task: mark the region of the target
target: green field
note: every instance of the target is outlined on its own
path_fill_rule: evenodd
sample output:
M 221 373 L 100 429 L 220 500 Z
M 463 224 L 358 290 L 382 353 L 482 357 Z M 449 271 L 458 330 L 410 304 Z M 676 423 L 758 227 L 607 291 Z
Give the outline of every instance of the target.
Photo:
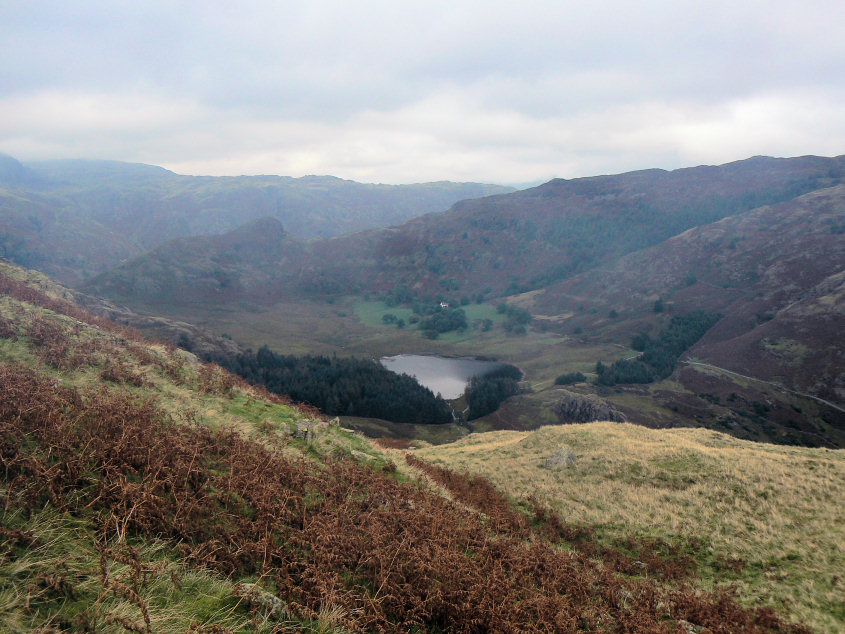
M 402 319 L 407 323 L 409 318 L 413 313 L 412 309 L 399 306 L 391 307 L 380 301 L 362 301 L 354 302 L 354 313 L 363 324 L 368 327 L 376 328 L 389 325 L 382 320 L 383 315 L 388 314 L 395 315 L 398 319 Z
M 524 335 L 508 335 L 501 325 L 505 318 L 491 303 L 463 305 L 470 327 L 462 332 L 453 331 L 441 334 L 437 339 L 428 339 L 408 321 L 412 309 L 399 306 L 391 307 L 380 301 L 365 301 L 355 297 L 343 297 L 331 303 L 301 300 L 268 306 L 235 307 L 231 305 L 193 304 L 186 315 L 184 308 L 165 305 L 147 306 L 147 310 L 198 324 L 219 335 L 225 333 L 244 346 L 255 349 L 264 345 L 282 354 L 326 354 L 376 358 L 404 353 L 493 358 L 516 365 L 523 370 L 529 393 L 513 398 L 498 412 L 473 423 L 473 428 L 480 430 L 508 428 L 530 429 L 555 422 L 550 406 L 560 397 L 553 381 L 561 373 L 579 371 L 589 375 L 598 360 L 608 363 L 632 353 L 615 345 L 591 343 L 552 333 L 531 329 Z M 460 437 L 461 431 L 410 430 L 401 425 L 370 420 L 357 422 L 354 427 L 372 436 L 416 437 L 433 442 L 445 442 Z M 385 324 L 381 317 L 388 313 L 405 320 L 407 325 L 401 329 L 394 324 Z M 482 319 L 491 319 L 493 328 L 485 332 L 479 327 Z

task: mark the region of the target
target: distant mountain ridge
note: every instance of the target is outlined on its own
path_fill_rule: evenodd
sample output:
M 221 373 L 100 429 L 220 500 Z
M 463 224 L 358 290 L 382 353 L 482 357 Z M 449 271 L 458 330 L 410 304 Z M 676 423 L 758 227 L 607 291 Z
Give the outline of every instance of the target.
M 658 244 L 684 231 L 768 204 L 785 201 L 807 192 L 845 182 L 845 157 L 778 159 L 757 157 L 721 166 L 706 166 L 673 171 L 651 170 L 572 180 L 555 180 L 533 189 L 457 202 L 448 212 L 421 216 L 396 227 L 367 231 L 304 244 L 288 268 L 280 269 L 270 262 L 262 276 L 273 278 L 273 289 L 266 292 L 280 297 L 300 293 L 342 293 L 354 288 L 382 293 L 403 285 L 418 295 L 441 293 L 500 296 L 542 288 L 630 253 Z M 131 274 L 143 286 L 155 274 L 157 254 L 149 254 L 125 268 L 111 272 L 91 282 L 90 290 L 108 293 L 106 285 L 142 302 L 146 292 L 124 276 Z M 181 247 L 176 242 L 165 250 L 175 256 L 169 261 L 176 267 Z M 184 268 L 196 269 L 189 250 L 182 259 Z M 213 250 L 214 240 L 209 238 L 206 249 Z
M 10 157 L 0 156 L 0 255 L 52 274 L 67 283 L 77 284 L 88 277 L 175 238 L 223 233 L 262 217 L 273 217 L 282 222 L 287 231 L 303 239 L 331 236 L 395 224 L 424 213 L 442 211 L 461 199 L 512 191 L 508 186 L 444 182 L 407 185 L 382 185 L 358 183 L 329 176 L 286 177 L 282 176 L 243 176 L 231 177 L 183 176 L 156 166 L 109 161 L 61 160 L 35 162 L 24 165 Z
M 38 178 L 33 170 L 23 166 L 20 162 L 8 155 L 0 153 L 0 186 L 7 185 L 17 185 L 33 183 L 38 181 Z
M 691 228 L 764 205 L 785 201 L 807 192 L 845 182 L 845 157 L 778 159 L 757 157 L 720 166 L 705 166 L 672 171 L 654 170 L 570 180 L 558 179 L 529 190 L 458 203 L 445 215 L 419 217 L 396 228 L 345 238 L 347 247 L 338 250 L 349 255 L 350 260 L 338 263 L 337 276 L 342 280 L 347 271 L 366 268 L 371 287 L 382 291 L 401 283 L 424 292 L 440 292 L 446 287 L 462 292 L 490 289 L 493 294 L 509 294 L 541 288 L 621 256 L 658 243 Z

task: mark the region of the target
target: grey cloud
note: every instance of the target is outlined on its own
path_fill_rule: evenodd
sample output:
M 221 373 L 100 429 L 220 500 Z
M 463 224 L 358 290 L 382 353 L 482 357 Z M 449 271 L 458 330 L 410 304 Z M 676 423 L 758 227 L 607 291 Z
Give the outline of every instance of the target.
M 845 41 L 839 34 L 845 11 L 837 2 L 671 2 L 521 2 L 448 2 L 270 2 L 241 5 L 229 2 L 7 2 L 0 5 L 0 32 L 5 48 L 0 64 L 0 150 L 40 159 L 48 152 L 154 162 L 197 171 L 310 171 L 394 181 L 462 177 L 513 181 L 650 166 L 674 167 L 689 161 L 721 160 L 727 151 L 784 154 L 794 152 L 837 153 L 845 138 L 838 112 L 845 69 Z M 807 120 L 802 111 L 825 117 L 821 125 Z

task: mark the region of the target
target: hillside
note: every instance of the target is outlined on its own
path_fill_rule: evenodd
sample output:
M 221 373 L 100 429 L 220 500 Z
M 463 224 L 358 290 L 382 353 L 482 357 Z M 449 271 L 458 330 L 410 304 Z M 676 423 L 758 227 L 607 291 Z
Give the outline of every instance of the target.
M 737 410 L 750 410 L 752 402 L 765 403 L 767 423 L 826 437 L 840 447 L 845 440 L 845 415 L 835 407 L 824 407 L 823 419 L 809 420 L 787 391 L 760 396 L 761 381 L 752 386 L 728 372 L 749 376 L 843 406 L 845 355 L 840 334 L 845 328 L 845 308 L 842 285 L 845 272 L 845 187 L 839 186 L 814 192 L 785 203 L 764 207 L 692 229 L 660 244 L 515 301 L 542 317 L 549 329 L 628 344 L 636 332 L 654 332 L 670 315 L 696 309 L 718 311 L 725 317 L 684 355 L 691 362 L 679 371 L 676 378 L 688 394 L 682 399 L 688 412 L 696 408 L 721 421 L 727 430 L 738 425 Z
M 383 293 L 404 286 L 417 296 L 437 294 L 501 296 L 539 288 L 657 244 L 688 229 L 841 182 L 845 176 L 845 157 L 778 159 L 759 157 L 716 167 L 698 167 L 669 172 L 654 170 L 571 180 L 556 180 L 529 190 L 457 203 L 447 212 L 422 216 L 399 226 L 312 242 L 297 266 L 280 269 L 269 264 L 262 275 L 272 275 L 275 282 L 264 287 L 297 288 L 300 293 L 337 294 L 355 288 Z M 156 283 L 157 252 L 143 256 L 133 267 L 148 271 L 141 279 L 125 279 L 120 268 L 93 282 L 91 290 L 117 288 L 140 302 L 156 298 L 145 286 Z M 198 276 L 211 273 L 193 260 L 189 253 L 182 258 L 181 267 L 193 271 L 186 287 Z M 182 241 L 168 246 L 167 253 L 182 250 Z M 210 237 L 204 247 L 212 254 L 216 247 Z
M 584 314 L 584 309 L 594 308 L 603 316 L 615 308 L 620 328 L 607 319 L 602 325 L 609 334 L 628 335 L 660 318 L 654 303 L 659 301 L 665 308 L 680 311 L 703 308 L 722 312 L 730 316 L 709 337 L 709 341 L 723 340 L 740 335 L 777 316 L 778 311 L 817 294 L 813 289 L 826 287 L 845 266 L 845 185 L 819 190 L 780 204 L 763 207 L 690 229 L 656 245 L 610 262 L 586 274 L 581 274 L 532 294 L 530 300 L 532 312 L 549 317 L 550 322 L 565 331 L 586 326 L 597 318 Z
M 54 275 L 73 285 L 126 259 L 138 255 L 176 237 L 221 233 L 266 216 L 280 221 L 288 231 L 302 239 L 326 237 L 399 223 L 421 214 L 444 210 L 461 199 L 513 191 L 496 185 L 442 182 L 392 186 L 360 183 L 327 176 L 310 176 L 299 178 L 276 176 L 203 177 L 179 175 L 156 166 L 105 161 L 64 160 L 35 162 L 24 166 L 9 156 L 0 161 L 0 255 Z
M 297 353 L 311 352 L 374 355 L 437 350 L 441 354 L 495 356 L 524 368 L 531 389 L 476 425 L 482 429 L 528 429 L 557 421 L 552 409 L 560 397 L 553 381 L 564 372 L 578 372 L 593 380 L 597 362 L 609 363 L 632 353 L 631 338 L 641 332 L 653 337 L 674 317 L 699 309 L 721 314 L 722 319 L 683 355 L 675 372 L 662 383 L 606 388 L 583 384 L 574 389 L 608 399 L 631 421 L 655 427 L 702 425 L 748 439 L 816 446 L 845 447 L 845 353 L 839 333 L 845 330 L 841 288 L 845 259 L 845 185 L 832 185 L 796 197 L 794 193 L 840 180 L 842 160 L 807 157 L 799 159 L 752 159 L 722 166 L 663 172 L 659 170 L 554 183 L 514 194 L 459 203 L 450 212 L 422 217 L 398 227 L 308 243 L 292 242 L 279 230 L 243 228 L 243 248 L 231 248 L 239 231 L 220 236 L 177 240 L 91 280 L 85 290 L 110 297 L 141 312 L 165 312 L 169 317 L 200 322 L 219 333 L 228 332 L 245 345 L 297 346 Z M 594 243 L 594 254 L 579 256 L 581 274 L 567 268 L 562 281 L 536 280 L 540 288 L 506 297 L 507 306 L 532 313 L 527 338 L 505 329 L 507 319 L 493 310 L 496 296 L 522 289 L 507 277 L 528 261 L 533 270 L 550 272 L 573 255 L 577 248 Z M 444 298 L 468 314 L 467 328 L 434 345 L 421 329 L 427 318 L 414 312 Z M 395 313 L 421 325 L 397 331 L 378 327 L 381 317 Z M 553 254 L 548 248 L 558 222 L 580 230 L 562 234 Z M 535 223 L 536 233 L 521 235 L 515 221 Z M 350 316 L 382 310 L 364 324 Z M 437 266 L 430 266 L 444 249 L 453 251 Z M 385 300 L 362 310 L 361 298 Z M 766 199 L 786 201 L 745 209 Z
M 277 219 L 268 217 L 257 220 L 222 234 L 210 236 L 196 236 L 174 240 L 156 248 L 143 256 L 122 264 L 110 273 L 96 276 L 81 286 L 85 292 L 122 301 L 128 301 L 134 308 L 143 308 L 143 304 L 134 299 L 144 297 L 166 302 L 186 303 L 198 300 L 208 300 L 224 304 L 248 299 L 255 301 L 278 296 L 280 291 L 279 272 L 301 271 L 303 262 L 310 252 L 309 245 L 288 233 Z
M 532 189 L 455 204 L 447 213 L 423 216 L 396 227 L 336 239 L 314 248 L 325 276 L 336 280 L 337 287 L 357 285 L 380 293 L 404 285 L 418 295 L 439 293 L 498 296 L 537 289 L 658 243 L 691 228 L 842 182 L 845 177 L 845 158 L 804 157 L 788 159 L 758 157 L 719 166 L 703 166 L 672 171 L 648 170 L 616 175 L 553 181 Z
M 571 524 L 541 505 L 523 499 L 519 505 L 483 481 L 436 470 L 420 460 L 389 453 L 307 411 L 251 387 L 186 352 L 147 341 L 136 332 L 95 316 L 69 301 L 70 293 L 44 276 L 0 262 L 0 457 L 4 503 L 0 521 L 0 628 L 8 632 L 51 631 L 221 632 L 226 631 L 575 631 L 587 629 L 641 631 L 808 632 L 807 627 L 787 624 L 792 604 L 780 606 L 780 596 L 763 594 L 762 606 L 744 607 L 727 594 L 707 590 L 707 560 L 731 562 L 732 553 L 698 548 L 692 542 L 642 538 L 635 533 L 623 542 L 607 543 L 588 524 Z M 824 628 L 830 615 L 792 612 Z M 821 471 L 830 470 L 838 453 L 817 462 Z
M 845 453 L 841 450 L 807 449 L 741 441 L 719 433 L 698 429 L 653 430 L 614 422 L 544 428 L 531 432 L 495 432 L 473 435 L 455 443 L 416 451 L 415 455 L 456 470 L 480 474 L 515 495 L 532 493 L 571 523 L 596 526 L 608 542 L 632 534 L 643 537 L 692 540 L 710 557 L 705 577 L 717 586 L 729 579 L 744 602 L 753 604 L 770 595 L 799 621 L 829 632 L 845 630 L 840 571 L 845 567 L 845 516 L 837 501 L 845 496 Z

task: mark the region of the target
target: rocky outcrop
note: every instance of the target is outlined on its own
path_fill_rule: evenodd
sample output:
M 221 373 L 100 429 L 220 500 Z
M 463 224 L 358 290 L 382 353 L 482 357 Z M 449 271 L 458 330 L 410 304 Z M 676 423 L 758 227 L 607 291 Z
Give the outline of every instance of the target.
M 563 467 L 568 467 L 575 464 L 577 460 L 577 455 L 570 447 L 563 446 L 544 461 L 544 467 L 548 469 L 553 469 Z
M 594 395 L 582 394 L 562 390 L 562 398 L 552 407 L 560 422 L 567 423 L 584 423 L 594 421 L 604 421 L 625 422 L 626 418 L 624 414 L 602 399 Z

